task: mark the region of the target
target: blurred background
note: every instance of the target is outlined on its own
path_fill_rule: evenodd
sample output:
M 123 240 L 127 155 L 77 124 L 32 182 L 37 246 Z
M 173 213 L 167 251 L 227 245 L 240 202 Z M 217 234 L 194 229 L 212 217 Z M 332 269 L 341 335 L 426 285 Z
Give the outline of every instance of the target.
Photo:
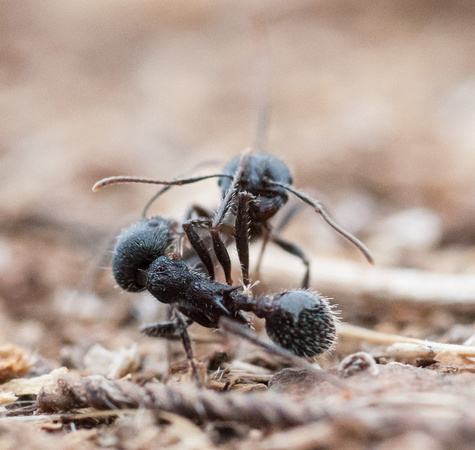
M 136 298 L 117 291 L 108 269 L 97 282 L 97 267 L 106 267 L 111 241 L 121 228 L 139 219 L 143 207 L 156 188 L 136 185 L 114 186 L 93 194 L 91 187 L 99 178 L 122 174 L 168 179 L 189 171 L 201 161 L 215 161 L 200 173 L 218 172 L 228 159 L 254 143 L 262 99 L 268 98 L 271 114 L 266 138 L 268 151 L 286 161 L 294 176 L 294 185 L 318 199 L 340 224 L 363 240 L 373 251 L 379 268 L 414 268 L 436 273 L 475 273 L 475 185 L 473 178 L 475 155 L 475 6 L 472 1 L 383 0 L 378 2 L 350 1 L 216 1 L 48 1 L 8 0 L 0 3 L 0 193 L 0 271 L 1 341 L 15 343 L 56 361 L 74 361 L 74 349 L 100 342 L 108 346 L 128 345 L 140 338 L 136 315 L 155 304 L 149 297 L 141 311 Z M 310 208 L 303 208 L 298 220 L 291 224 L 284 235 L 301 245 L 311 257 L 367 264 L 357 250 L 329 229 Z M 175 188 L 154 204 L 152 213 L 181 218 L 190 202 L 215 207 L 220 201 L 215 179 L 187 187 Z M 281 254 L 284 267 L 296 265 L 297 278 L 285 279 L 281 286 L 271 284 L 272 273 L 262 272 L 270 292 L 301 283 L 300 262 Z M 341 304 L 345 321 L 365 323 L 347 307 L 354 299 L 335 290 L 325 293 Z M 428 331 L 416 331 L 417 337 L 427 337 Z M 321 289 L 316 279 L 311 286 Z

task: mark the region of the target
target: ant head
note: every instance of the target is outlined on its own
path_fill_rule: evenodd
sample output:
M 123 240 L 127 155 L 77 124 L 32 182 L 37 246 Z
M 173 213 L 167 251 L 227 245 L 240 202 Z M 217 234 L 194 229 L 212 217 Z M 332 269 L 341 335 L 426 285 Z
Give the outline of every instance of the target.
M 266 331 L 269 337 L 278 345 L 300 357 L 312 357 L 331 349 L 336 339 L 336 325 L 338 318 L 326 299 L 315 293 L 304 290 L 293 290 L 277 295 L 267 307 L 266 317 Z
M 165 254 L 172 243 L 175 232 L 176 223 L 172 220 L 159 217 L 153 217 L 141 221 L 127 229 L 118 237 L 113 253 L 113 260 L 112 262 L 114 278 L 122 289 L 131 292 L 137 292 L 145 289 L 145 281 L 144 272 L 155 259 Z
M 250 212 L 252 221 L 260 222 L 264 222 L 269 219 L 287 202 L 288 196 L 286 189 L 283 187 L 292 183 L 292 178 L 289 170 L 283 161 L 276 157 L 268 154 L 250 154 L 244 164 L 243 170 L 236 182 L 238 192 L 246 191 L 254 197 L 253 205 Z M 223 174 L 227 175 L 234 176 L 239 169 L 242 159 L 242 155 L 232 159 L 224 168 Z M 218 183 L 222 192 L 223 198 L 234 181 L 229 178 L 219 178 Z M 275 182 L 283 185 L 271 184 Z
M 285 189 L 278 186 L 272 186 L 265 182 L 268 180 L 278 182 L 287 185 L 292 184 L 292 178 L 289 169 L 281 159 L 269 154 L 257 154 L 249 154 L 242 174 L 238 182 L 240 190 L 249 192 L 257 197 L 262 195 L 268 197 L 279 195 L 286 195 Z M 232 177 L 238 169 L 242 158 L 240 155 L 234 158 L 224 167 L 223 174 L 232 176 L 229 178 L 220 178 L 218 184 L 222 191 L 223 197 L 232 183 Z

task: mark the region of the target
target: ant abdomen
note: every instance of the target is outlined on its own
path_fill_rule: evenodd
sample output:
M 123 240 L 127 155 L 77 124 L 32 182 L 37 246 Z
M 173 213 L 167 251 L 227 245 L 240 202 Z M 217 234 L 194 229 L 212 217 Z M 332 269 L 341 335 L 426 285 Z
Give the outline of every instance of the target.
M 173 241 L 175 233 L 176 222 L 172 220 L 159 217 L 154 217 L 140 221 L 132 226 L 119 235 L 113 253 L 112 265 L 114 278 L 121 288 L 130 292 L 137 292 L 145 289 L 145 280 L 144 273 L 155 259 L 166 254 Z
M 293 290 L 276 295 L 271 301 L 266 300 L 258 314 L 266 319 L 266 331 L 271 340 L 283 348 L 301 357 L 312 357 L 323 353 L 331 349 L 336 340 L 336 327 L 338 318 L 327 299 L 316 293 L 306 290 Z

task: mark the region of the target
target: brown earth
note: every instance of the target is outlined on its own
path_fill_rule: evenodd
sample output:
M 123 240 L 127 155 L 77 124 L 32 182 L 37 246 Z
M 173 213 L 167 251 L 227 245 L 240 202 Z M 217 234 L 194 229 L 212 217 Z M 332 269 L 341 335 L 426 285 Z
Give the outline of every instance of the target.
M 3 112 L 0 135 L 0 376 L 1 384 L 0 448 L 250 448 L 352 448 L 405 449 L 473 448 L 475 437 L 474 319 L 475 313 L 475 184 L 472 177 L 475 160 L 475 5 L 469 1 L 334 1 L 192 2 L 185 4 L 169 1 L 103 2 L 20 1 L 4 1 L 0 6 L 0 108 Z M 271 104 L 266 149 L 286 161 L 293 173 L 295 185 L 321 201 L 340 224 L 363 240 L 375 255 L 376 266 L 368 265 L 358 251 L 328 228 L 317 214 L 305 207 L 283 234 L 304 248 L 312 260 L 312 287 L 338 303 L 343 325 L 334 351 L 303 371 L 241 339 L 195 326 L 189 328 L 205 389 L 199 390 L 191 383 L 181 343 L 143 337 L 139 328 L 162 318 L 165 311 L 151 296 L 121 292 L 115 285 L 109 265 L 111 243 L 120 230 L 140 218 L 141 210 L 156 188 L 136 185 L 116 186 L 93 193 L 91 187 L 101 177 L 124 174 L 171 179 L 208 160 L 199 173 L 214 172 L 233 156 L 255 143 L 259 105 Z M 299 286 L 304 269 L 297 259 L 269 247 L 254 294 L 273 293 Z M 216 207 L 221 199 L 214 179 L 188 187 L 175 188 L 153 204 L 152 213 L 181 219 L 190 203 Z M 253 268 L 260 245 L 251 246 Z M 260 322 L 254 326 L 264 336 Z

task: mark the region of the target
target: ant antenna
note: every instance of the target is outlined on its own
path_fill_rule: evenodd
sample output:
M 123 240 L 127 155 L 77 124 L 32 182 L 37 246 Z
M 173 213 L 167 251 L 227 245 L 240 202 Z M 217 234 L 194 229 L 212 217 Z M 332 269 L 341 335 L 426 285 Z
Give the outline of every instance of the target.
M 321 206 L 318 202 L 312 199 L 307 195 L 292 188 L 288 185 L 269 180 L 265 180 L 268 184 L 281 187 L 292 193 L 304 202 L 313 207 L 317 213 L 319 213 L 327 224 L 356 246 L 364 255 L 370 264 L 374 265 L 375 261 L 370 251 L 361 241 L 338 225 Z
M 252 23 L 253 40 L 255 44 L 254 66 L 255 80 L 255 95 L 258 111 L 256 132 L 254 142 L 254 150 L 262 152 L 266 149 L 267 145 L 270 116 L 269 69 L 269 59 L 268 36 L 265 17 L 261 9 L 257 6 L 251 19 Z
M 202 176 L 189 178 L 185 178 L 171 181 L 164 181 L 158 180 L 139 177 L 127 176 L 116 176 L 105 178 L 99 181 L 93 186 L 92 190 L 96 191 L 112 184 L 133 183 L 155 184 L 169 186 L 179 185 L 178 186 L 189 184 L 203 180 L 213 178 L 228 178 L 233 179 L 232 175 L 224 174 L 213 174 Z
M 143 209 L 142 214 L 142 218 L 145 219 L 147 215 L 148 211 L 152 205 L 160 196 L 166 192 L 171 189 L 172 186 L 166 186 L 161 189 L 148 201 Z M 214 164 L 218 163 L 217 162 L 216 160 L 208 160 L 197 163 L 191 170 L 196 170 L 202 167 Z M 186 173 L 182 173 L 179 177 L 181 176 L 182 177 L 186 175 Z M 189 172 L 191 171 L 186 171 Z
M 154 202 L 164 193 L 169 190 L 173 186 L 165 186 L 154 194 L 154 196 L 150 198 L 143 209 L 142 214 L 142 219 L 146 219 L 146 218 L 148 211 Z

